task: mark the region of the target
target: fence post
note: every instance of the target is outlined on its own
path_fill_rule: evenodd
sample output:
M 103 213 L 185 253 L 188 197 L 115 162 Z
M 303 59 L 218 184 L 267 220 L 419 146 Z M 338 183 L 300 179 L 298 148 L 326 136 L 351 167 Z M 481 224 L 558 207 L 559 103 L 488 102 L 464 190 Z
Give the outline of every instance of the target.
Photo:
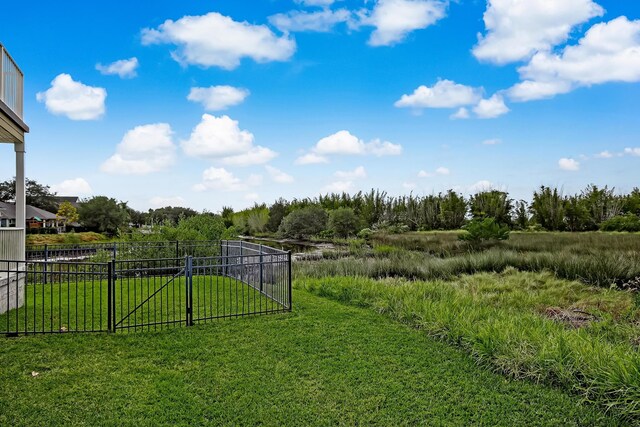
M 47 284 L 48 282 L 48 266 L 47 268 L 48 260 L 48 244 L 45 244 L 44 247 L 44 284 Z
M 227 276 L 228 276 L 228 270 L 227 263 L 228 265 L 229 247 L 229 242 L 227 239 L 225 242 L 225 252 L 226 252 L 224 264 L 224 275 Z
M 176 240 L 175 245 L 175 257 L 178 258 L 180 257 L 179 252 L 179 242 L 180 241 Z
M 259 261 L 260 259 L 259 268 L 259 276 L 260 274 L 259 283 L 259 288 L 261 293 L 263 293 L 263 246 L 261 243 L 259 246 Z
M 244 281 L 244 272 L 245 266 L 244 268 L 243 247 L 243 242 L 244 241 L 240 240 L 240 255 L 239 259 L 240 263 L 240 281 L 244 283 L 247 283 L 245 282 Z
M 107 263 L 107 275 L 108 279 L 107 288 L 107 311 L 108 309 L 107 318 L 107 328 L 108 332 L 116 332 L 113 326 L 115 322 L 113 318 L 115 313 L 114 306 L 115 308 L 114 294 L 114 290 L 115 286 L 113 272 L 113 261 Z
M 117 256 L 117 242 L 114 242 L 113 249 L 113 260 L 115 260 Z
M 287 251 L 288 273 L 288 311 L 292 311 L 292 255 L 291 251 Z
M 193 296 L 192 289 L 193 285 L 192 276 L 192 256 L 185 256 L 185 262 L 186 302 L 187 305 L 186 310 L 186 326 L 193 326 Z

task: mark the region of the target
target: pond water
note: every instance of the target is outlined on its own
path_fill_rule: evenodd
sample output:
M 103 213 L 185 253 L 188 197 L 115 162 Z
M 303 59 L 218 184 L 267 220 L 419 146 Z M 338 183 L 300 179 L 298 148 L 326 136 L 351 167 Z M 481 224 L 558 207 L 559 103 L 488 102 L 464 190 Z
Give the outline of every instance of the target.
M 327 248 L 327 244 L 308 242 L 304 241 L 284 240 L 261 238 L 239 237 L 244 241 L 257 244 L 261 244 L 275 248 L 296 253 L 312 252 L 323 248 Z

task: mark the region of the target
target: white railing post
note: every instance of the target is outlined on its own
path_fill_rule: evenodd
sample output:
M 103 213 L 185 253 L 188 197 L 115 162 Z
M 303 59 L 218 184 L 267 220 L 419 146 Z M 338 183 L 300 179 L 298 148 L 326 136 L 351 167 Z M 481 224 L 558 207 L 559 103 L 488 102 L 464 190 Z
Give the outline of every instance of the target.
M 23 87 L 24 77 L 22 72 L 16 63 L 1 43 L 0 45 L 0 101 L 4 102 L 22 121 L 23 117 L 23 110 L 24 100 Z
M 4 73 L 5 53 L 4 48 L 1 44 L 0 47 L 0 100 L 4 101 L 5 97 L 4 92 Z

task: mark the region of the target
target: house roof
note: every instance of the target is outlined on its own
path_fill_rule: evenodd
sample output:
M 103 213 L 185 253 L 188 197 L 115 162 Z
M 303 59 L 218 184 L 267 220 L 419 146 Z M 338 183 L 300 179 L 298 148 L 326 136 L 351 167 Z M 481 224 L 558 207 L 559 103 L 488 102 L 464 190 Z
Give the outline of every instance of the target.
M 81 199 L 77 196 L 55 196 L 55 198 L 58 203 L 59 204 L 63 202 L 68 202 L 77 209 L 79 206 L 79 199 Z
M 56 220 L 56 214 L 50 212 L 42 209 L 27 205 L 26 208 L 26 219 L 31 219 L 38 218 L 42 220 Z M 0 218 L 16 219 L 15 205 L 14 203 L 0 202 Z

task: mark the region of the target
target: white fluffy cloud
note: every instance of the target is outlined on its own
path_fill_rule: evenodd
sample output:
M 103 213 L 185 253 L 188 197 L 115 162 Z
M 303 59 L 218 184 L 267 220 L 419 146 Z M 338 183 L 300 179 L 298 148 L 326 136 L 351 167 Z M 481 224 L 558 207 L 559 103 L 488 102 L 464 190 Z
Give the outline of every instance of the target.
M 230 107 L 242 103 L 244 100 L 250 93 L 247 89 L 224 85 L 205 87 L 192 87 L 187 98 L 189 101 L 200 102 L 207 111 L 215 111 L 224 110 Z
M 345 155 L 364 154 L 365 150 L 365 142 L 345 130 L 341 130 L 341 131 L 321 139 L 317 143 L 314 149 L 315 153 L 322 155 L 340 154 Z
M 324 193 L 347 193 L 352 190 L 354 186 L 352 181 L 335 181 L 323 187 L 321 191 Z
M 607 150 L 605 150 L 595 155 L 596 158 L 613 158 L 614 156 L 614 154 Z
M 101 165 L 101 171 L 112 174 L 142 175 L 167 169 L 174 162 L 176 148 L 173 142 L 171 126 L 165 123 L 153 124 L 138 126 L 128 131 L 116 148 L 116 153 Z
M 184 198 L 179 196 L 169 197 L 155 196 L 148 201 L 152 208 L 158 208 L 170 206 L 183 206 L 187 203 Z
M 137 73 L 136 71 L 139 65 L 138 59 L 135 57 L 131 57 L 133 58 L 127 59 L 119 60 L 109 64 L 105 65 L 100 63 L 96 64 L 96 69 L 105 75 L 117 75 L 121 78 L 131 78 L 136 77 Z
M 450 114 L 450 119 L 455 120 L 463 119 L 467 119 L 470 118 L 470 114 L 468 109 L 464 107 L 460 107 L 456 112 L 451 115 Z
M 473 112 L 475 113 L 477 117 L 483 119 L 487 119 L 496 118 L 509 112 L 509 108 L 505 105 L 504 100 L 502 96 L 495 93 L 491 98 L 487 99 L 483 99 L 473 108 Z
M 485 191 L 489 191 L 495 189 L 502 190 L 503 188 L 504 187 L 496 188 L 496 186 L 491 181 L 487 180 L 480 180 L 475 183 L 469 186 L 467 190 L 470 194 L 474 194 Z
M 383 141 L 379 139 L 374 139 L 365 145 L 365 154 L 371 154 L 378 157 L 387 156 L 393 156 L 402 154 L 402 146 L 398 144 L 394 144 L 388 141 Z
M 266 25 L 253 25 L 247 22 L 238 22 L 229 17 L 214 12 L 199 16 L 185 16 L 176 21 L 167 20 L 156 29 L 143 29 L 142 34 L 142 41 L 144 45 L 159 44 L 174 44 L 178 46 L 177 50 L 172 53 L 173 58 L 184 64 L 198 65 L 206 67 L 218 67 L 230 70 L 238 67 L 242 58 L 250 58 L 259 63 L 288 60 L 294 53 L 296 49 L 295 41 L 287 35 L 278 37 Z
M 532 57 L 529 63 L 518 70 L 523 81 L 510 89 L 508 93 L 513 101 L 527 101 L 552 97 L 557 94 L 566 93 L 578 87 L 611 82 L 640 82 L 640 20 L 631 21 L 623 16 L 610 21 L 592 26 L 578 44 L 565 47 L 561 53 L 539 52 Z
M 421 85 L 411 94 L 402 95 L 400 99 L 393 104 L 397 107 L 409 107 L 418 109 L 423 108 L 455 108 L 479 102 L 482 96 L 482 89 L 462 85 L 446 79 L 440 80 L 432 87 Z M 464 116 L 464 112 L 458 112 Z M 467 118 L 465 117 L 455 117 L 458 118 Z
M 57 184 L 51 186 L 51 190 L 61 196 L 81 196 L 88 195 L 92 193 L 92 189 L 89 183 L 83 178 L 76 178 L 63 181 L 61 183 Z
M 578 171 L 580 166 L 580 163 L 574 159 L 570 158 L 561 158 L 558 162 L 560 169 L 568 171 Z
M 223 165 L 238 166 L 247 166 L 263 164 L 267 163 L 277 157 L 277 153 L 268 148 L 260 146 L 255 146 L 245 153 L 225 157 L 219 160 Z
M 300 11 L 293 11 L 286 13 L 280 13 L 269 17 L 269 22 L 275 27 L 284 32 L 330 32 L 336 24 L 346 22 L 350 20 L 351 14 L 347 9 L 339 9 L 334 11 L 329 9 L 324 9 L 312 12 Z
M 38 92 L 36 97 L 39 102 L 44 102 L 48 111 L 56 115 L 64 115 L 73 120 L 94 120 L 103 116 L 105 112 L 105 100 L 107 96 L 107 91 L 103 88 L 89 86 L 77 81 L 74 81 L 70 75 L 64 73 L 57 76 L 51 83 L 51 87 L 44 92 Z
M 312 152 L 313 153 L 308 153 L 303 155 L 299 157 L 295 160 L 295 164 L 301 165 L 316 164 L 328 163 L 329 161 L 328 157 L 322 156 L 317 154 Z
M 570 92 L 572 90 L 572 86 L 571 82 L 565 81 L 538 81 L 526 80 L 515 85 L 506 92 L 511 100 L 517 102 L 523 102 L 541 99 L 550 98 L 556 95 Z
M 625 148 L 624 150 L 624 154 L 640 157 L 640 147 L 636 147 L 632 148 Z
M 366 169 L 362 166 L 358 166 L 354 170 L 350 171 L 336 171 L 334 175 L 337 178 L 343 180 L 348 180 L 363 179 L 367 177 Z
M 296 160 L 296 164 L 327 163 L 329 155 L 366 155 L 368 154 L 380 157 L 382 156 L 399 155 L 403 152 L 401 145 L 378 139 L 375 139 L 367 143 L 345 130 L 342 130 L 329 136 L 320 139 L 312 149 L 311 152 L 301 156 Z
M 181 142 L 182 149 L 188 156 L 204 158 L 218 161 L 225 165 L 244 166 L 267 163 L 278 155 L 275 152 L 265 147 L 253 145 L 255 135 L 239 128 L 238 122 L 225 115 L 218 117 L 208 114 L 204 114 L 201 121 L 192 131 L 189 139 Z
M 378 0 L 372 11 L 360 12 L 360 25 L 374 26 L 375 28 L 370 37 L 368 43 L 372 46 L 387 46 L 402 42 L 409 33 L 416 30 L 427 28 L 446 16 L 447 2 L 436 0 Z
M 268 165 L 264 167 L 273 181 L 277 183 L 286 184 L 294 182 L 294 178 L 290 175 L 274 167 Z
M 210 167 L 203 172 L 202 178 L 202 182 L 194 186 L 194 191 L 199 191 L 214 190 L 230 192 L 237 191 L 245 191 L 261 184 L 263 178 L 259 175 L 250 175 L 245 181 L 237 177 L 231 172 L 223 168 Z
M 573 27 L 590 19 L 604 14 L 604 9 L 591 0 L 488 0 L 484 18 L 486 34 L 478 36 L 478 43 L 472 51 L 476 58 L 502 64 L 526 59 L 536 52 L 549 50 L 550 48 L 566 41 Z
M 450 170 L 447 168 L 442 166 L 437 168 L 434 172 L 430 172 L 423 170 L 419 171 L 418 175 L 416 175 L 420 178 L 427 178 L 439 175 L 450 175 Z

